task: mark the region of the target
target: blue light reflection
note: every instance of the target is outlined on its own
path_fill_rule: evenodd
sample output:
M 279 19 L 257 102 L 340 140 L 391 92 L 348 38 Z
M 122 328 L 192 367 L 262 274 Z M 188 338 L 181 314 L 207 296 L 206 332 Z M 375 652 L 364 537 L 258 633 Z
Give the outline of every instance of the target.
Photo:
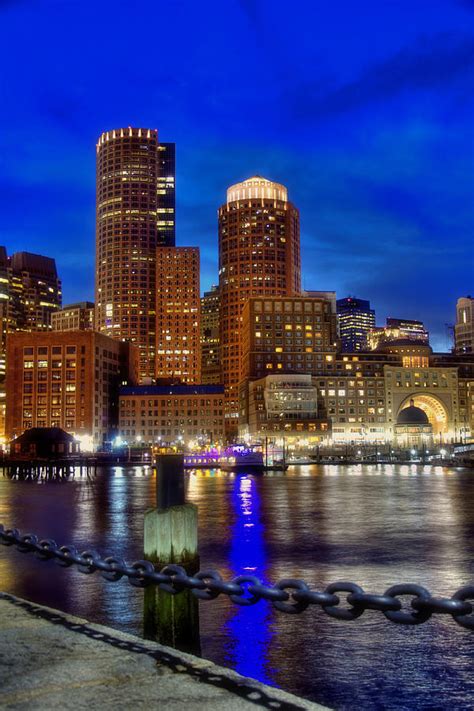
M 237 475 L 233 483 L 231 500 L 234 516 L 229 562 L 234 575 L 254 575 L 266 582 L 267 565 L 264 541 L 264 528 L 260 516 L 260 497 L 256 480 L 252 475 Z M 272 635 L 269 626 L 272 610 L 268 602 L 261 601 L 254 606 L 244 607 L 233 606 L 231 615 L 226 626 L 230 642 L 228 650 L 229 661 L 238 672 L 268 684 L 275 684 L 269 675 L 271 671 L 268 667 L 268 652 Z

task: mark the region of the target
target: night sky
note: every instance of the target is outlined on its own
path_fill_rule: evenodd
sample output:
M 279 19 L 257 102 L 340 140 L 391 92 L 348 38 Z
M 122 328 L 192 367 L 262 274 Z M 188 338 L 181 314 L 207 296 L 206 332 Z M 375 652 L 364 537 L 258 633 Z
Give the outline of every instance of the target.
M 64 302 L 94 298 L 95 141 L 102 131 L 128 125 L 157 128 L 162 140 L 177 143 L 177 245 L 200 245 L 203 290 L 217 281 L 217 207 L 225 201 L 226 186 L 257 173 L 285 184 L 300 212 L 304 288 L 337 290 L 338 297 L 353 295 L 371 300 L 381 325 L 387 316 L 424 319 L 437 349 L 446 350 L 445 322 L 453 322 L 456 297 L 474 293 L 473 267 L 474 85 L 474 0 L 295 0 L 259 0 L 96 2 L 68 0 L 0 0 L 1 109 L 0 116 L 0 241 L 10 253 L 22 249 L 56 257 L 64 289 Z

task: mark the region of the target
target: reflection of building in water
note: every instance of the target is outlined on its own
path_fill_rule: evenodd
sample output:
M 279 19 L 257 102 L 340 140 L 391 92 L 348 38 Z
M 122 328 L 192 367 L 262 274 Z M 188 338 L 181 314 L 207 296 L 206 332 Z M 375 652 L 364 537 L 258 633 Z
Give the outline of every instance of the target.
M 234 576 L 247 575 L 256 576 L 266 582 L 267 564 L 264 535 L 265 529 L 261 519 L 259 488 L 255 477 L 242 475 L 235 478 L 232 493 L 233 522 L 229 562 Z M 255 605 L 246 607 L 235 607 L 234 612 L 227 624 L 229 638 L 233 640 L 232 656 L 234 669 L 241 674 L 255 678 L 267 684 L 270 680 L 267 669 L 267 662 L 272 634 L 271 634 L 266 606 L 261 602 Z M 252 644 L 248 643 L 251 638 Z
M 395 441 L 399 446 L 406 447 L 418 447 L 424 445 L 429 445 L 432 443 L 433 431 L 433 427 L 430 423 L 426 412 L 420 408 L 415 406 L 412 398 L 409 406 L 404 408 L 399 412 L 394 430 L 394 437 Z

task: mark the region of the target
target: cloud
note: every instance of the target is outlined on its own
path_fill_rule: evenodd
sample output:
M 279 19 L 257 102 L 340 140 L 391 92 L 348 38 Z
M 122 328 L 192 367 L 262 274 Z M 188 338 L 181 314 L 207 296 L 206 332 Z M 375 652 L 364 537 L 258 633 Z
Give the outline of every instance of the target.
M 453 33 L 442 33 L 435 36 L 422 38 L 415 44 L 403 49 L 384 61 L 368 68 L 356 79 L 343 85 L 332 91 L 323 93 L 320 83 L 307 86 L 300 86 L 297 95 L 294 99 L 294 112 L 301 118 L 307 115 L 313 118 L 323 118 L 344 113 L 387 99 L 407 90 L 429 90 L 452 81 L 457 77 L 474 69 L 474 36 L 463 36 Z

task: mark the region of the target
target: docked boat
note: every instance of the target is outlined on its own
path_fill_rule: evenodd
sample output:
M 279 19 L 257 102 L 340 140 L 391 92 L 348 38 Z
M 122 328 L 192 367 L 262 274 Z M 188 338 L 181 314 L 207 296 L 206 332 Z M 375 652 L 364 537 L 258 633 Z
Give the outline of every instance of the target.
M 284 471 L 287 467 L 284 461 L 270 460 L 266 459 L 262 450 L 254 447 L 243 445 L 234 445 L 226 450 L 225 462 L 220 464 L 220 468 L 226 471 L 264 471 L 277 470 Z

